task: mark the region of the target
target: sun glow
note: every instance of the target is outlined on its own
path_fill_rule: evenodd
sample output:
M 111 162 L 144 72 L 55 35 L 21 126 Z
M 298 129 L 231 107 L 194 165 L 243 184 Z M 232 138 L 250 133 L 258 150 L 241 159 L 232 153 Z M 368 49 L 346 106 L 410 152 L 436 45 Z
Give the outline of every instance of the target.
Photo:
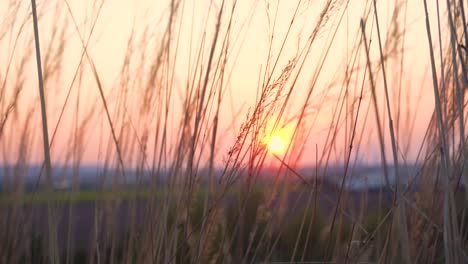
M 271 137 L 267 145 L 270 152 L 274 154 L 282 154 L 286 151 L 287 145 L 285 141 L 282 137 L 278 135 L 275 135 Z
M 281 155 L 285 153 L 291 140 L 291 133 L 287 133 L 290 131 L 283 130 L 275 133 L 268 137 L 266 141 L 267 148 L 270 153 L 277 155 Z

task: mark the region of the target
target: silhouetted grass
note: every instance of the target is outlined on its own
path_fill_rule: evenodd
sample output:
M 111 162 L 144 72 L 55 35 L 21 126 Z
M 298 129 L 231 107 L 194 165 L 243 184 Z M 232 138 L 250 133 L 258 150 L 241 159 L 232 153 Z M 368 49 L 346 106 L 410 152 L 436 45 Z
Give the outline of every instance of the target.
M 464 92 L 468 83 L 468 40 L 464 1 L 421 2 L 419 7 L 426 19 L 417 30 L 408 30 L 412 14 L 408 1 L 399 0 L 388 5 L 391 9 L 384 12 L 377 1 L 362 1 L 361 11 L 356 11 L 351 1 L 291 2 L 291 14 L 285 14 L 283 2 L 255 2 L 246 15 L 240 1 L 195 2 L 168 0 L 165 6 L 147 7 L 144 14 L 135 15 L 125 50 L 106 61 L 119 67 L 118 76 L 107 76 L 107 66 L 100 59 L 99 28 L 102 12 L 112 11 L 112 2 L 86 1 L 84 12 L 72 1 L 35 2 L 31 4 L 11 0 L 6 5 L 5 16 L 0 18 L 0 42 L 2 61 L 0 68 L 0 150 L 3 166 L 0 209 L 0 263 L 220 263 L 301 262 L 464 263 L 467 259 L 468 232 L 466 210 L 467 194 L 462 183 L 468 181 L 466 165 L 465 99 Z M 431 70 L 432 84 L 421 83 L 421 94 L 431 89 L 435 106 L 426 105 L 421 109 L 403 95 L 412 96 L 410 54 L 405 48 L 408 36 L 425 30 L 427 37 L 415 45 L 428 47 L 428 54 L 418 54 Z M 255 41 L 248 31 L 257 20 L 266 19 L 266 57 L 252 56 L 248 62 L 259 69 L 255 82 L 245 76 L 244 87 L 237 87 L 238 58 L 245 53 L 244 40 Z M 365 174 L 363 157 L 375 161 L 384 182 L 377 189 L 351 190 L 348 183 Z M 292 127 L 291 142 L 283 155 L 269 153 L 265 140 L 276 131 Z M 91 174 L 93 186 L 84 188 L 82 167 L 89 159 L 92 155 L 96 171 Z M 432 114 L 424 135 L 415 134 L 415 125 L 420 123 L 421 111 Z M 31 180 L 33 165 L 42 154 L 40 172 Z M 54 182 L 68 183 L 66 190 L 54 190 Z M 412 150 L 420 150 L 414 161 L 410 159 Z M 314 170 L 305 170 L 301 164 L 313 164 Z M 342 59 L 337 57 L 339 49 L 344 50 Z M 53 168 L 60 163 L 63 172 Z

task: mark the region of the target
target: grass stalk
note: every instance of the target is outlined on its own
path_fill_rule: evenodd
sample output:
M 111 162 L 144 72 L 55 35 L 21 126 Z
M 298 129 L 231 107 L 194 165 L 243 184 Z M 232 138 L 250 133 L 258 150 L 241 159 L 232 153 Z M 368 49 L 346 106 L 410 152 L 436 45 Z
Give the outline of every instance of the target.
M 47 118 L 45 96 L 41 57 L 40 49 L 39 32 L 36 2 L 35 0 L 31 0 L 31 4 L 33 21 L 36 57 L 38 78 L 41 110 L 43 137 L 43 144 L 47 184 L 47 188 L 49 193 L 47 206 L 48 216 L 48 226 L 49 234 L 48 243 L 50 262 L 51 264 L 59 263 L 59 257 L 57 237 L 57 228 L 54 204 L 50 196 L 52 192 L 52 170 L 50 154 L 48 133 Z
M 442 177 L 444 182 L 444 208 L 443 212 L 444 224 L 444 231 L 443 235 L 444 239 L 444 243 L 445 259 L 447 263 L 458 263 L 459 261 L 457 256 L 458 250 L 455 244 L 456 242 L 456 234 L 452 228 L 457 228 L 452 226 L 453 211 L 452 204 L 450 201 L 453 194 L 451 196 L 452 190 L 449 181 L 450 172 L 449 161 L 449 152 L 446 134 L 447 129 L 443 119 L 441 103 L 441 98 L 439 92 L 438 80 L 433 49 L 431 32 L 429 20 L 429 15 L 427 5 L 427 0 L 424 0 L 424 4 L 426 27 L 427 36 L 428 40 L 432 74 L 434 95 L 435 99 L 436 113 L 438 125 L 438 133 L 441 146 L 440 147 L 440 151 L 442 170 L 446 177 Z
M 386 158 L 384 138 L 383 137 L 383 131 L 381 125 L 379 113 L 376 93 L 375 89 L 373 73 L 370 60 L 369 49 L 367 45 L 367 38 L 365 30 L 365 24 L 362 18 L 360 24 L 362 34 L 366 57 L 366 61 L 369 74 L 369 79 L 371 83 L 372 104 L 374 108 L 374 113 L 376 118 L 377 130 L 379 138 L 381 158 L 382 167 L 387 188 L 392 191 L 392 187 L 390 184 L 388 177 L 388 167 Z M 394 195 L 394 202 L 396 199 L 396 195 Z M 389 234 L 390 236 L 390 231 Z
M 378 15 L 376 0 L 373 0 L 374 6 L 374 12 L 376 23 L 377 34 L 379 47 L 380 57 L 380 61 L 382 72 L 383 78 L 387 112 L 388 116 L 391 141 L 394 164 L 395 176 L 396 184 L 395 191 L 395 195 L 397 198 L 398 205 L 397 203 L 397 216 L 399 225 L 398 227 L 400 235 L 401 243 L 400 247 L 403 258 L 406 263 L 411 263 L 410 248 L 406 215 L 405 203 L 402 202 L 402 198 L 399 192 L 403 186 L 400 179 L 398 158 L 396 141 L 393 122 L 390 105 L 390 100 L 388 90 L 387 78 L 385 70 L 385 63 L 382 45 Z M 369 57 L 368 62 L 369 71 L 373 71 L 371 70 Z M 371 85 L 374 85 L 374 81 L 371 79 Z M 368 52 L 366 52 L 366 56 L 369 56 Z M 370 72 L 370 79 L 372 75 Z
M 466 162 L 465 139 L 465 129 L 463 109 L 464 105 L 464 92 L 461 91 L 459 76 L 458 63 L 457 58 L 458 58 L 457 54 L 459 51 L 459 46 L 457 42 L 457 34 L 451 8 L 451 4 L 450 0 L 447 0 L 447 12 L 450 35 L 450 47 L 452 63 L 452 71 L 455 88 L 456 102 L 456 109 L 458 114 L 460 142 L 459 147 L 461 151 L 461 160 Z M 466 28 L 465 16 L 463 8 L 463 4 L 461 4 L 461 15 L 463 23 L 463 28 Z M 462 172 L 464 179 L 465 183 L 468 183 L 468 174 Z M 465 197 L 467 203 L 468 201 L 468 192 L 465 192 Z M 468 41 L 468 37 L 465 30 L 464 34 L 467 41 Z M 465 65 L 463 60 L 461 60 L 462 65 Z M 461 76 L 464 77 L 464 71 Z M 442 98 L 446 100 L 446 98 Z M 460 1 L 462 3 L 464 2 Z

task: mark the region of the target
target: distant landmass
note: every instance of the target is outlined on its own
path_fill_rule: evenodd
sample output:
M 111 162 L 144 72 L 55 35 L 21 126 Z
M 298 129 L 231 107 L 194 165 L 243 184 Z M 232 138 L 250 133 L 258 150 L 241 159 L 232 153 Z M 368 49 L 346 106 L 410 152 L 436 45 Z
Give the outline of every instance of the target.
M 54 188 L 63 190 L 70 189 L 74 180 L 77 180 L 81 189 L 94 189 L 99 187 L 106 186 L 116 181 L 130 185 L 145 184 L 155 180 L 159 182 L 166 182 L 171 176 L 170 170 L 158 171 L 130 169 L 126 169 L 124 173 L 116 169 L 108 168 L 101 166 L 81 166 L 78 170 L 68 166 L 58 166 L 53 168 L 53 182 Z M 358 166 L 348 169 L 344 183 L 346 189 L 356 191 L 370 189 L 377 189 L 386 187 L 386 182 L 382 166 L 375 165 L 373 166 Z M 41 166 L 35 165 L 25 167 L 5 166 L 0 166 L 0 185 L 9 184 L 24 184 L 26 190 L 33 190 L 46 182 L 45 172 Z M 325 168 L 305 167 L 298 168 L 296 172 L 312 184 L 316 176 L 319 181 L 337 186 L 341 186 L 345 174 L 343 166 L 330 166 Z M 406 185 L 411 182 L 411 186 L 417 188 L 420 183 L 420 171 L 417 165 L 399 167 L 400 182 Z M 279 168 L 272 168 L 264 167 L 258 176 L 258 181 L 267 182 L 274 178 Z M 396 184 L 395 175 L 395 166 L 389 166 L 388 171 L 388 181 L 390 185 Z M 201 169 L 196 172 L 199 179 L 203 182 L 206 178 L 208 174 L 208 169 Z M 216 169 L 214 173 L 216 178 L 221 178 L 223 173 L 223 169 Z M 294 173 L 287 173 L 288 177 L 299 179 Z M 237 174 L 241 176 L 247 174 L 242 170 Z

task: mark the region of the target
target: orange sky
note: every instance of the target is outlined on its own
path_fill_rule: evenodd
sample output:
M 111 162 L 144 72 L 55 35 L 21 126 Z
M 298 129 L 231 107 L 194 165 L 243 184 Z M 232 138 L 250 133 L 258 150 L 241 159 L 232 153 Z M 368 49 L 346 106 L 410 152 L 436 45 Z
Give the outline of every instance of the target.
M 298 1 L 238 1 L 233 18 L 231 56 L 227 66 L 230 75 L 221 111 L 220 125 L 223 131 L 228 128 L 219 146 L 218 164 L 222 163 L 223 157 L 232 143 L 248 108 L 254 105 L 261 71 L 265 71 L 270 37 L 273 33 L 272 58 L 276 59 Z M 121 69 L 133 24 L 137 36 L 141 35 L 147 26 L 153 37 L 146 44 L 156 50 L 159 38 L 163 33 L 168 17 L 169 1 L 131 1 L 117 0 L 104 3 L 89 44 L 89 53 L 95 64 L 112 111 L 116 113 L 119 109 L 114 109 L 118 98 L 114 92 L 120 84 Z M 417 118 L 409 159 L 414 159 L 427 126 L 433 106 L 433 98 L 430 75 L 423 79 L 429 60 L 422 1 L 409 1 L 406 20 L 405 58 L 403 76 L 390 77 L 391 84 L 402 78 L 403 92 L 411 95 L 409 101 L 403 101 L 402 112 L 408 111 Z M 338 97 L 342 83 L 345 61 L 358 33 L 359 20 L 366 7 L 365 1 L 351 1 L 317 82 L 312 97 L 311 104 L 324 106 L 306 144 L 306 153 L 303 157 L 302 164 L 312 164 L 315 160 L 315 144 L 322 150 L 331 120 L 331 112 L 335 105 L 333 99 Z M 38 7 L 42 16 L 40 27 L 42 55 L 46 56 L 53 26 L 61 27 L 67 18 L 69 23 L 65 33 L 65 51 L 58 79 L 47 86 L 48 98 L 49 130 L 51 134 L 57 122 L 59 113 L 81 56 L 82 46 L 64 1 L 42 1 Z M 181 107 L 179 96 L 184 93 L 184 86 L 187 80 L 189 66 L 195 59 L 195 53 L 205 32 L 208 43 L 212 38 L 215 17 L 222 1 L 187 1 L 182 4 L 183 12 L 177 21 L 179 41 L 176 59 L 172 109 L 174 116 L 171 125 L 176 126 Z M 3 83 L 6 75 L 6 98 L 10 95 L 15 83 L 20 59 L 29 56 L 33 59 L 31 20 L 27 20 L 14 54 L 12 50 L 14 40 L 20 29 L 21 22 L 28 16 L 29 2 L 23 1 L 19 5 L 12 27 L 2 23 L 0 30 L 7 30 L 0 42 L 0 79 Z M 53 162 L 62 163 L 70 142 L 70 135 L 76 115 L 77 104 L 79 118 L 83 118 L 93 103 L 100 106 L 99 95 L 93 75 L 87 62 L 80 89 L 74 88 L 71 105 L 65 112 L 52 153 Z M 313 29 L 323 5 L 322 1 L 302 1 L 298 14 L 278 62 L 274 78 L 278 75 L 304 46 Z M 336 29 L 339 16 L 343 11 L 343 6 L 330 16 L 328 24 L 322 29 L 308 56 L 296 85 L 291 106 L 285 117 L 289 118 L 297 114 L 303 104 L 314 73 L 319 66 L 319 57 L 328 43 L 328 34 Z M 109 132 L 102 108 L 98 107 L 85 136 L 85 146 L 84 163 L 96 163 L 105 153 L 98 154 L 100 144 L 108 144 Z M 69 0 L 70 7 L 81 34 L 88 37 L 99 2 Z M 27 63 L 26 84 L 18 109 L 20 114 L 17 120 L 25 120 L 25 114 L 38 97 L 37 80 L 34 61 Z M 4 144 L 2 152 L 0 160 L 14 162 L 18 153 L 17 147 L 21 137 L 18 132 L 18 122 L 9 122 L 2 139 Z M 375 120 L 371 109 L 362 146 L 365 150 L 361 152 L 363 160 L 378 161 L 377 136 L 375 132 Z M 37 162 L 42 160 L 39 112 L 35 112 L 32 124 L 37 133 L 31 136 L 31 160 Z M 383 37 L 387 34 L 387 26 L 390 20 L 393 1 L 379 1 L 379 16 Z M 378 44 L 374 27 L 371 49 L 371 54 L 375 66 L 378 58 Z M 334 156 L 342 157 L 342 151 L 348 149 L 340 135 Z M 3 1 L 0 5 L 0 17 L 7 17 L 6 13 L 8 1 Z M 8 58 L 13 54 L 13 66 L 7 76 Z M 362 109 L 367 109 L 370 88 L 367 83 L 367 96 Z M 388 65 L 387 73 L 394 76 L 395 67 Z M 232 1 L 226 1 L 226 13 L 230 13 Z M 416 112 L 417 98 L 421 94 L 420 110 Z M 405 132 L 401 132 L 401 144 L 406 143 Z M 322 94 L 329 88 L 327 100 L 323 101 Z M 436 20 L 431 20 L 432 28 L 436 28 Z M 130 87 L 129 96 L 137 95 Z M 99 140 L 103 134 L 106 139 L 105 143 Z M 228 16 L 222 25 L 225 31 Z M 400 19 L 402 28 L 404 19 L 403 14 Z M 382 82 L 380 71 L 377 82 Z M 363 56 L 360 65 L 365 66 Z M 433 5 L 430 14 L 435 14 Z M 142 44 L 138 44 L 135 49 L 140 49 Z M 233 116 L 238 113 L 237 118 L 233 121 Z M 371 26 L 366 30 L 370 34 Z M 436 42 L 434 49 L 438 53 Z M 209 26 L 204 30 L 204 23 Z

